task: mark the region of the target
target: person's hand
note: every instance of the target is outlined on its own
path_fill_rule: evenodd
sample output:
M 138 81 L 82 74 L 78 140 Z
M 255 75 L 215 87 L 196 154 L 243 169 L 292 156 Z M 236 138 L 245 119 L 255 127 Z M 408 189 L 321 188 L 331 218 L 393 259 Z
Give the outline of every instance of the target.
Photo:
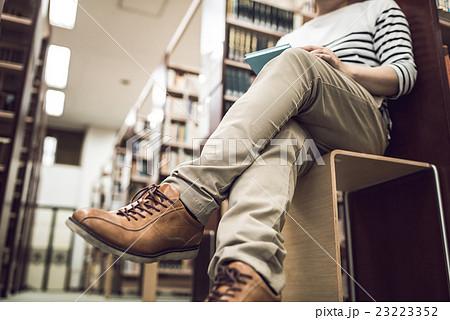
M 311 45 L 306 45 L 308 46 L 304 46 L 300 47 L 300 48 L 309 52 L 322 59 L 328 63 L 334 68 L 343 72 L 347 74 L 349 73 L 349 70 L 347 70 L 348 65 L 342 62 L 332 50 L 326 47 L 315 46 Z
M 399 87 L 399 79 L 395 70 L 390 66 L 382 66 L 372 67 L 363 65 L 359 65 L 342 62 L 330 48 L 308 45 L 299 48 L 307 51 L 330 64 L 334 68 L 343 72 L 348 76 L 360 84 L 369 91 L 372 95 L 379 96 L 388 96 L 397 94 Z

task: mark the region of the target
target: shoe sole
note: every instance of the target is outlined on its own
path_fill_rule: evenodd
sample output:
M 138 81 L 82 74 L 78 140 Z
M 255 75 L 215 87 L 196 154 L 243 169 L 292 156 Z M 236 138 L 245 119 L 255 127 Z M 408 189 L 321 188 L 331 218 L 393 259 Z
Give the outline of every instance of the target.
M 66 225 L 74 232 L 79 235 L 90 244 L 106 253 L 110 253 L 124 259 L 139 263 L 150 263 L 168 260 L 183 260 L 195 258 L 197 255 L 199 250 L 199 246 L 182 249 L 167 250 L 156 254 L 146 254 L 136 253 L 129 250 L 124 250 L 100 238 L 82 225 L 70 217 L 66 221 Z

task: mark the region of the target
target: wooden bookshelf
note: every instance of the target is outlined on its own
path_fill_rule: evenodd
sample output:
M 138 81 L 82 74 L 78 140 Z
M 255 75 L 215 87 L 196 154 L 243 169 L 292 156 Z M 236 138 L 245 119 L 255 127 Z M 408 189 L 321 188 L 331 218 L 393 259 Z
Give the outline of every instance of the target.
M 196 150 L 193 146 L 188 144 L 189 143 L 185 143 L 173 141 L 168 141 L 161 145 L 164 147 L 170 147 L 178 149 L 192 150 Z
M 230 102 L 236 102 L 238 99 L 238 97 L 229 95 L 224 95 L 224 100 Z
M 2 22 L 2 23 L 5 27 L 6 28 L 14 30 L 24 30 L 32 27 L 33 22 L 32 19 L 28 18 L 20 17 L 10 14 L 6 13 L 2 13 L 0 18 Z
M 198 75 L 200 74 L 200 70 L 199 69 L 195 67 L 182 65 L 171 63 L 170 63 L 166 66 L 170 69 L 171 69 L 182 72 L 183 73 L 188 73 L 196 75 Z
M 14 112 L 10 111 L 0 111 L 0 118 L 3 119 L 7 119 L 9 120 L 14 118 L 15 114 Z
M 0 161 L 0 205 L 0 262 L 0 292 L 3 297 L 25 288 L 25 268 L 28 258 L 31 228 L 33 221 L 39 178 L 46 118 L 43 108 L 43 72 L 46 51 L 49 43 L 50 29 L 47 16 L 42 16 L 40 12 L 47 12 L 46 8 L 41 8 L 41 1 L 9 1 L 4 4 L 2 0 L 1 12 L 0 45 L 1 54 L 0 69 L 0 136 L 9 140 L 7 153 L 2 155 Z
M 239 13 L 241 3 L 237 0 L 206 0 L 204 7 L 214 12 L 215 20 L 207 20 L 202 28 L 210 30 L 214 33 L 217 43 L 211 44 L 211 47 L 224 47 L 220 58 L 212 60 L 205 56 L 201 59 L 206 62 L 202 66 L 202 75 L 210 85 L 201 88 L 199 98 L 200 104 L 207 100 L 211 101 L 210 110 L 212 114 L 210 132 L 212 133 L 229 107 L 248 89 L 255 76 L 249 65 L 243 59 L 246 53 L 267 48 L 263 45 L 273 46 L 287 32 L 296 27 L 294 23 L 300 15 L 301 9 L 296 7 L 294 1 L 259 1 L 249 2 L 253 6 L 251 14 L 247 17 Z M 270 19 L 270 24 L 264 23 L 256 16 L 260 7 L 255 6 L 270 6 L 273 15 Z M 279 21 L 279 10 L 288 10 L 291 14 L 289 20 Z M 217 75 L 209 70 L 222 70 L 221 78 Z M 218 28 L 219 24 L 224 27 Z M 244 83 L 245 87 L 240 88 Z M 210 40 L 210 36 L 205 34 Z
M 187 93 L 183 92 L 183 90 L 177 89 L 168 88 L 167 90 L 167 94 L 171 96 L 181 97 L 187 94 L 189 99 L 193 100 L 194 101 L 198 101 L 198 96 L 197 94 Z
M 233 26 L 242 29 L 265 35 L 272 36 L 280 38 L 281 37 L 286 33 L 284 32 L 277 31 L 266 27 L 259 26 L 249 22 L 240 20 L 234 16 L 228 15 L 226 18 L 226 22 L 228 26 Z
M 158 272 L 160 275 L 166 275 L 185 276 L 191 276 L 192 274 L 192 270 L 188 268 L 180 269 L 161 268 L 160 269 L 159 267 Z
M 245 70 L 251 71 L 252 70 L 250 66 L 246 63 L 229 59 L 224 59 L 224 64 L 227 66 L 229 66 L 242 69 Z
M 11 71 L 23 71 L 24 69 L 24 65 L 18 63 L 6 61 L 0 61 L 0 70 Z

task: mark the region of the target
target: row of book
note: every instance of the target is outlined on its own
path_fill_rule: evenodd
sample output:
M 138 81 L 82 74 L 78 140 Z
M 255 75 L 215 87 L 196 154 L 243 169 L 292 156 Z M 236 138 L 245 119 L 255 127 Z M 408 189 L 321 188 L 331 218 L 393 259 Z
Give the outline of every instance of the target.
M 117 194 L 115 195 L 122 193 L 122 184 L 116 181 L 115 183 L 114 181 L 113 188 L 113 194 Z M 119 208 L 121 206 L 120 204 Z
M 255 77 L 250 71 L 229 67 L 227 67 L 225 71 L 225 94 L 231 96 L 235 97 L 239 97 L 243 95 L 248 89 L 253 81 Z
M 450 12 L 450 5 L 449 0 L 436 0 L 436 2 L 437 8 L 443 10 L 447 12 Z
M 278 8 L 255 1 L 247 0 L 228 0 L 227 7 L 227 13 L 243 21 L 249 22 L 281 32 L 288 32 L 292 31 L 293 27 L 294 13 L 289 11 Z
M 167 270 L 167 269 L 174 270 L 192 270 L 193 265 L 193 261 L 194 260 L 191 259 L 187 260 L 172 260 L 160 261 L 158 264 L 158 269 Z
M 165 136 L 169 136 L 171 138 L 170 142 L 177 142 L 189 145 L 192 145 L 192 139 L 196 138 L 197 134 L 197 126 L 191 122 L 183 122 L 170 120 L 172 121 L 166 121 L 164 131 Z
M 147 177 L 154 174 L 153 173 L 152 169 L 153 167 L 153 163 L 152 159 L 141 158 L 137 158 L 139 159 L 136 159 L 132 162 L 131 173 L 132 176 L 136 176 Z
M 245 54 L 256 51 L 275 46 L 277 40 L 276 38 L 258 34 L 252 32 L 237 28 L 231 26 L 228 31 L 228 44 L 227 57 L 230 59 L 243 62 Z
M 184 162 L 193 160 L 194 156 L 192 152 L 186 152 L 181 149 L 175 149 L 168 147 L 163 149 L 161 153 L 160 167 L 160 171 L 166 173 L 170 172 L 179 164 Z
M 140 275 L 141 271 L 141 264 L 126 260 L 123 260 L 122 275 L 127 276 L 133 277 L 137 277 Z
M 28 1 L 24 3 L 29 3 L 26 5 L 20 1 L 10 0 L 6 0 L 4 4 L 3 11 L 5 13 L 19 17 L 22 17 L 31 18 L 32 8 L 38 2 L 34 1 Z
M 185 119 L 196 119 L 198 116 L 198 102 L 187 98 L 168 97 L 166 103 L 166 112 L 170 118 L 171 117 Z
M 170 68 L 169 67 L 167 75 L 167 86 L 169 90 L 173 90 L 182 91 L 188 94 L 197 95 L 199 91 L 199 80 L 197 75 L 189 73 L 182 73 Z
M 22 49 L 13 48 L 9 47 L 0 47 L 0 60 L 3 61 L 18 63 L 24 63 L 25 55 L 25 51 Z
M 132 153 L 134 158 L 147 159 L 147 160 L 151 159 L 156 152 L 160 145 L 160 141 L 159 137 L 155 137 L 150 131 L 148 131 L 132 143 Z M 134 137 L 136 138 L 139 136 L 137 135 Z

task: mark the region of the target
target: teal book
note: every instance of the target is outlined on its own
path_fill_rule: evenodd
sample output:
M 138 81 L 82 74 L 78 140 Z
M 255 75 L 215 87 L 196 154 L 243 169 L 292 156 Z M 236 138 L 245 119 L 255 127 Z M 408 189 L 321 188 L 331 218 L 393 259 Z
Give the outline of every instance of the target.
M 277 46 L 269 48 L 246 54 L 245 56 L 245 60 L 250 66 L 255 73 L 258 74 L 267 62 L 274 58 L 280 54 L 286 49 L 291 48 L 291 44 L 285 44 L 283 45 Z

